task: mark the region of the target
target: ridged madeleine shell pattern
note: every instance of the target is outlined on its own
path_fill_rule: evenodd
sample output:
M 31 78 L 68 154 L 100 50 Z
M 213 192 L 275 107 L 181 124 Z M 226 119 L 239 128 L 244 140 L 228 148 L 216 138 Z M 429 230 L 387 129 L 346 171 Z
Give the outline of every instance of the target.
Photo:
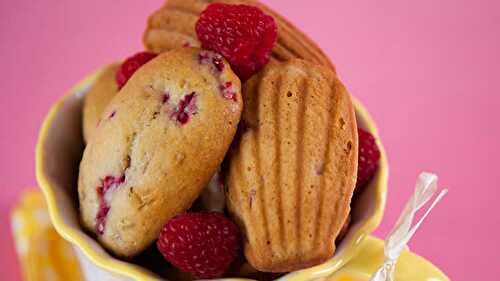
M 244 4 L 256 6 L 263 10 L 267 14 L 272 16 L 275 20 L 278 26 L 278 38 L 272 52 L 272 59 L 280 61 L 286 61 L 294 58 L 298 58 L 324 65 L 335 71 L 333 65 L 329 59 L 325 54 L 311 39 L 280 15 L 260 2 L 255 0 L 217 0 L 213 1 L 205 0 L 168 0 L 160 9 L 156 11 L 149 17 L 147 27 L 144 33 L 143 39 L 146 49 L 155 52 L 160 52 L 184 46 L 200 46 L 195 30 L 195 25 L 199 15 L 206 7 L 208 4 L 216 2 L 235 4 Z
M 358 150 L 356 119 L 350 96 L 332 71 L 302 60 L 292 60 L 285 63 L 272 63 L 246 83 L 243 90 L 244 109 L 238 141 L 233 144 L 229 159 L 227 202 L 230 211 L 245 235 L 245 255 L 250 264 L 259 270 L 269 272 L 285 272 L 297 270 L 318 264 L 333 256 L 335 249 L 334 242 L 348 216 L 350 203 L 356 179 Z

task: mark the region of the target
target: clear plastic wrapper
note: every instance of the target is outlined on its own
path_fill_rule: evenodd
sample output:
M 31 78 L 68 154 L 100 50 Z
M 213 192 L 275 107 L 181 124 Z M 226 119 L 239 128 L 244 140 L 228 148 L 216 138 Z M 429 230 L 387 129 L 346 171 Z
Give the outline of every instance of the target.
M 370 281 L 394 281 L 394 272 L 397 261 L 402 251 L 406 248 L 408 243 L 422 223 L 431 211 L 447 192 L 446 188 L 437 195 L 432 203 L 419 220 L 413 225 L 413 221 L 417 212 L 421 209 L 431 200 L 438 189 L 437 183 L 438 177 L 434 174 L 425 172 L 420 174 L 417 180 L 414 193 L 407 203 L 397 222 L 385 240 L 384 254 L 385 258 L 383 265 L 371 276 Z

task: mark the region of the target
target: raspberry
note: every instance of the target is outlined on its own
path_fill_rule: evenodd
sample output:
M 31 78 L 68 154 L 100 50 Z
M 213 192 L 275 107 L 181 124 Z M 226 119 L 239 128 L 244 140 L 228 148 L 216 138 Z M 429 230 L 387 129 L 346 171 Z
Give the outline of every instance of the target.
M 236 101 L 237 97 L 236 93 L 233 89 L 232 84 L 233 83 L 229 81 L 222 84 L 219 87 L 219 88 L 222 92 L 223 97 L 227 99 L 230 99 Z
M 191 94 L 185 95 L 183 99 L 179 101 L 178 105 L 175 110 L 172 114 L 171 117 L 172 119 L 177 121 L 179 124 L 183 125 L 190 121 L 191 116 L 195 114 L 196 114 L 197 110 L 196 101 L 196 94 L 197 93 L 193 92 Z
M 116 74 L 116 79 L 119 89 L 121 89 L 135 72 L 139 68 L 146 63 L 158 55 L 153 53 L 147 52 L 140 52 L 126 59 L 122 64 L 118 70 Z
M 222 276 L 237 255 L 240 248 L 240 232 L 238 227 L 231 221 L 222 214 L 217 212 L 199 212 L 197 213 L 187 213 L 179 215 L 171 219 L 163 228 L 158 239 L 157 244 L 158 249 L 169 262 L 183 271 L 191 273 L 197 278 L 216 278 Z
M 374 175 L 377 170 L 380 157 L 380 152 L 378 148 L 374 137 L 368 132 L 362 129 L 358 128 L 359 145 L 358 166 L 358 171 L 356 187 L 356 193 L 358 193 L 367 185 Z
M 277 38 L 277 27 L 273 18 L 263 13 L 259 8 L 246 5 L 233 5 L 227 4 L 215 3 L 209 5 L 201 14 L 196 24 L 196 32 L 203 48 L 213 50 L 221 54 L 227 59 L 235 73 L 244 81 L 260 69 L 269 62 L 272 48 Z
M 125 176 L 116 177 L 112 176 L 107 176 L 103 179 L 101 179 L 101 183 L 96 189 L 98 201 L 99 205 L 98 210 L 96 217 L 96 230 L 99 235 L 101 235 L 104 233 L 107 215 L 110 209 L 109 203 L 106 198 L 106 193 L 110 192 L 116 188 L 120 185 L 125 182 Z

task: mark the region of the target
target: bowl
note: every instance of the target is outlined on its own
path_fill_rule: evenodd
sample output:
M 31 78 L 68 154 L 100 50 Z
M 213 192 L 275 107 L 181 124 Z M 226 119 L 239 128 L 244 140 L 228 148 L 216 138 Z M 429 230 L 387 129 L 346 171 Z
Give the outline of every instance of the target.
M 44 121 L 40 130 L 36 151 L 36 174 L 38 182 L 46 199 L 52 223 L 61 236 L 73 245 L 81 261 L 82 268 L 87 274 L 88 280 L 162 280 L 159 276 L 145 268 L 135 264 L 115 258 L 102 248 L 98 242 L 84 231 L 79 222 L 77 186 L 78 170 L 84 147 L 82 132 L 82 113 L 83 98 L 89 88 L 103 69 L 99 69 L 85 78 L 75 86 L 52 107 Z M 344 238 L 339 242 L 334 256 L 323 264 L 286 274 L 279 280 L 313 280 L 331 275 L 349 261 L 359 251 L 361 243 L 379 224 L 383 215 L 386 197 L 388 176 L 388 167 L 386 155 L 375 125 L 369 114 L 359 101 L 353 99 L 359 126 L 369 131 L 376 137 L 381 153 L 379 169 L 371 182 L 352 204 L 351 209 L 351 224 Z M 228 278 L 224 280 L 248 280 L 250 279 Z

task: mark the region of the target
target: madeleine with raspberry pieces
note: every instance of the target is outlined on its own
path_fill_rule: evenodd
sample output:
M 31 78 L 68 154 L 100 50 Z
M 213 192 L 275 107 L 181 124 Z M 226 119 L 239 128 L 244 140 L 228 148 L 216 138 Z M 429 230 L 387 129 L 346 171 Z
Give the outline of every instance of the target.
M 217 170 L 221 163 L 236 131 L 242 108 L 241 88 L 239 80 L 227 62 L 217 53 L 191 48 L 183 48 L 162 54 L 149 61 L 136 72 L 108 105 L 102 116 L 102 121 L 87 145 L 81 162 L 78 187 L 82 222 L 89 231 L 93 232 L 104 246 L 118 256 L 133 257 L 142 251 L 157 238 L 163 225 L 172 217 L 188 209 Z

